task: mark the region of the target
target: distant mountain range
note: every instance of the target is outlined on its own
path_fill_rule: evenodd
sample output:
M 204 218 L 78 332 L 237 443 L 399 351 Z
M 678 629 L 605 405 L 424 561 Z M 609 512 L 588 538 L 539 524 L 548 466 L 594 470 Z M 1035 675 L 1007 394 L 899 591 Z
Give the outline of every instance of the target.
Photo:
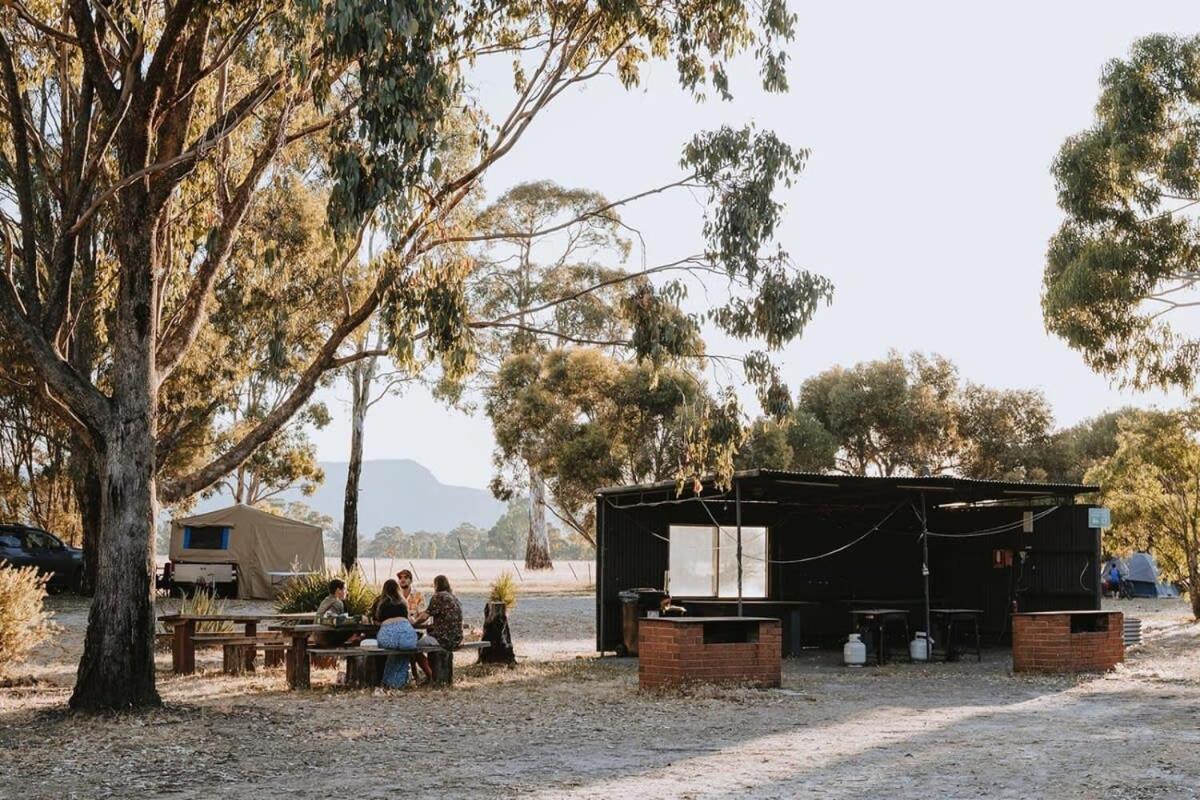
M 359 511 L 359 531 L 369 540 L 384 526 L 399 526 L 406 532 L 420 531 L 445 532 L 464 522 L 489 529 L 505 511 L 506 506 L 483 489 L 442 484 L 423 464 L 407 459 L 364 461 L 360 484 Z M 342 518 L 348 462 L 320 462 L 327 478 L 312 496 L 305 497 L 297 488 L 276 496 L 285 502 L 300 501 L 316 511 L 329 516 L 339 525 Z M 219 495 L 199 502 L 197 514 L 229 505 L 228 495 Z

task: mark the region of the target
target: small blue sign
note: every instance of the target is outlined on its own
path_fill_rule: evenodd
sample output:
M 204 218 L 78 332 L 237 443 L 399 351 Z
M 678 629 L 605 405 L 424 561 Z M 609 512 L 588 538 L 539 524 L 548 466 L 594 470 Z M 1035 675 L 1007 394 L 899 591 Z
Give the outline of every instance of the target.
M 1102 507 L 1093 507 L 1088 509 L 1088 528 L 1101 529 L 1111 527 L 1111 514 L 1109 509 Z

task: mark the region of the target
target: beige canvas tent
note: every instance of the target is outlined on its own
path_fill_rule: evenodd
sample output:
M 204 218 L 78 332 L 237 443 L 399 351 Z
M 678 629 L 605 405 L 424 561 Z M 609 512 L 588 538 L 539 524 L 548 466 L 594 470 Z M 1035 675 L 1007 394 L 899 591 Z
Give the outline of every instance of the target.
M 317 571 L 325 568 L 322 528 L 279 516 L 244 505 L 236 505 L 191 517 L 173 520 L 169 550 L 172 563 L 187 563 L 237 564 L 238 597 L 265 599 L 273 597 L 271 573 L 289 572 L 295 564 L 299 571 Z

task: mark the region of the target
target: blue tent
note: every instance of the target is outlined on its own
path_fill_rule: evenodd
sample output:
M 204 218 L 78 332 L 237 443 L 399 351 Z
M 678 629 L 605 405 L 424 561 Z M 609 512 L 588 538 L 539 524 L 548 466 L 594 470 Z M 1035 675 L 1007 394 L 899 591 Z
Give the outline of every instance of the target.
M 1156 563 L 1150 553 L 1135 553 L 1129 558 L 1122 576 L 1129 584 L 1132 596 L 1136 598 L 1150 598 L 1179 597 L 1178 591 L 1168 583 L 1161 581 Z

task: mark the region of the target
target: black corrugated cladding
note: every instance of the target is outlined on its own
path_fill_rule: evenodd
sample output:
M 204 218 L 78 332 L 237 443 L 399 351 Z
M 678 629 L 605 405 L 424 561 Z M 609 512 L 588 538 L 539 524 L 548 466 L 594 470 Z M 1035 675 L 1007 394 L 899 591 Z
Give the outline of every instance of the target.
M 925 490 L 929 513 L 930 543 L 931 594 L 933 607 L 983 608 L 985 632 L 1004 636 L 1014 600 L 1023 611 L 1099 607 L 1099 531 L 1087 527 L 1087 506 L 1071 505 L 1072 497 L 1095 487 L 940 479 L 847 478 L 753 471 L 738 474 L 743 484 L 742 525 L 768 527 L 768 601 L 807 601 L 802 626 L 806 644 L 843 637 L 849 626 L 848 611 L 854 607 L 890 605 L 913 609 L 914 630 L 924 627 L 917 612 L 924 604 L 921 551 L 920 494 Z M 597 496 L 597 649 L 610 652 L 620 643 L 620 590 L 641 587 L 662 588 L 668 565 L 668 537 L 671 524 L 735 524 L 734 496 L 705 485 L 703 506 L 692 495 L 679 496 L 671 484 L 608 490 Z M 758 604 L 752 614 L 787 618 L 796 609 Z M 1044 492 L 1029 505 L 952 505 L 958 503 L 994 500 L 1017 503 Z M 1026 512 L 1036 515 L 1033 533 L 1023 533 L 1020 525 Z M 719 613 L 734 613 L 736 601 L 730 597 Z M 873 532 L 848 549 L 825 556 L 869 532 Z M 1005 526 L 1016 529 L 991 534 L 990 529 Z

